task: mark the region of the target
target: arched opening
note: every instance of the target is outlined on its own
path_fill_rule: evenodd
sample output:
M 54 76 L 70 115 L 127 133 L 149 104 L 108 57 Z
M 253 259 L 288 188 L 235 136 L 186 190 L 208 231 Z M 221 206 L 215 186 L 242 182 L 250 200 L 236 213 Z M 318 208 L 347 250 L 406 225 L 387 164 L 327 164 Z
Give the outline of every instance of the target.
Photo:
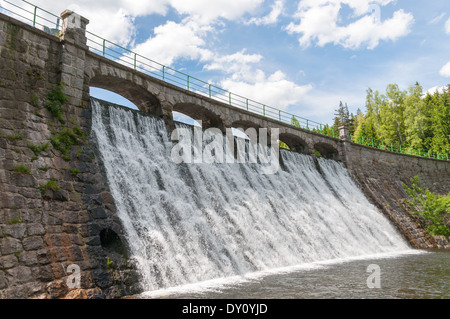
M 280 133 L 279 139 L 288 146 L 290 150 L 296 152 L 304 154 L 309 154 L 309 150 L 306 142 L 298 136 L 293 134 L 286 133 L 282 133 L 281 135 Z
M 200 124 L 201 120 L 201 125 L 203 129 L 213 128 L 217 128 L 224 132 L 225 130 L 223 123 L 220 116 L 209 110 L 199 105 L 191 103 L 179 103 L 173 106 L 173 116 L 180 113 L 186 116 Z
M 160 102 L 156 97 L 147 90 L 130 81 L 108 76 L 96 76 L 89 81 L 90 88 L 98 88 L 90 90 L 95 92 L 97 89 L 101 89 L 113 92 L 128 100 L 138 108 L 141 111 L 154 116 L 160 116 L 163 114 Z
M 232 127 L 238 129 L 236 128 L 240 128 L 244 130 L 245 131 L 250 128 L 254 128 L 258 133 L 258 131 L 260 127 L 254 123 L 249 121 L 243 121 L 239 120 L 232 123 Z
M 138 107 L 133 103 L 129 100 L 120 95 L 108 90 L 103 89 L 94 87 L 90 87 L 90 96 L 95 98 L 98 99 L 109 102 L 126 107 L 131 109 L 138 110 Z
M 327 143 L 318 143 L 314 145 L 314 149 L 317 156 L 320 156 L 328 159 L 339 160 L 339 154 L 337 149 L 331 145 Z
M 247 140 L 258 141 L 259 135 L 259 126 L 249 121 L 240 121 L 240 120 L 232 123 L 231 127 L 234 136 Z
M 181 112 L 172 111 L 173 120 L 177 122 L 182 123 L 193 126 L 201 126 L 200 123 L 193 118 L 188 115 L 185 114 Z

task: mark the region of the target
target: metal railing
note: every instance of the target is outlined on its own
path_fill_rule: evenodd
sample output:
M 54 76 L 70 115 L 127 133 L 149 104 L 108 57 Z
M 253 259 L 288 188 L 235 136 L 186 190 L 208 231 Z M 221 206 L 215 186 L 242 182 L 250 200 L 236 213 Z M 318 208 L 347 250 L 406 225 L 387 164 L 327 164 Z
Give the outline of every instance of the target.
M 410 146 L 406 146 L 398 143 L 387 143 L 381 140 L 371 138 L 367 138 L 363 136 L 358 138 L 357 139 L 352 133 L 350 136 L 352 142 L 363 145 L 388 151 L 401 153 L 404 154 L 430 158 L 445 160 L 450 160 L 449 153 L 442 153 L 431 151 L 432 150 L 415 149 Z
M 40 28 L 44 31 L 58 37 L 61 31 L 60 17 L 29 2 L 24 0 L 21 0 L 23 6 L 20 6 L 10 1 L 6 0 L 0 0 L 0 12 L 4 12 L 20 21 L 24 22 L 33 26 L 33 27 Z M 2 2 L 8 5 L 1 6 Z
M 253 113 L 287 124 L 338 139 L 338 132 L 332 127 L 290 113 L 225 90 L 215 85 L 196 78 L 150 59 L 86 30 L 87 44 L 91 51 L 141 72 L 187 90 Z M 61 30 L 60 17 L 25 0 L 21 0 L 25 7 L 17 5 L 9 0 L 0 0 L 0 12 L 5 12 L 22 21 L 56 36 L 60 35 Z M 380 140 L 367 139 L 363 137 L 357 140 L 351 135 L 352 142 L 380 149 L 412 155 L 431 158 L 449 160 L 449 154 L 421 150 L 417 150 L 397 144 L 387 144 Z M 1 6 L 2 2 L 11 6 Z

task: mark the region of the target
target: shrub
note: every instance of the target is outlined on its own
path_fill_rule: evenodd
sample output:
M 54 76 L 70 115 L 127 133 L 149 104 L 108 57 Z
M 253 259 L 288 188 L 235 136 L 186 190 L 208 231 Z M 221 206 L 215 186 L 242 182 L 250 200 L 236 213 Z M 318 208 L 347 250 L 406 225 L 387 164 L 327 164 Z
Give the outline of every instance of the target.
M 445 223 L 445 216 L 450 213 L 450 193 L 446 196 L 436 195 L 423 187 L 418 176 L 410 179 L 412 187 L 408 187 L 406 184 L 402 183 L 405 191 L 411 199 L 406 201 L 411 207 L 414 213 L 424 218 L 426 223 L 426 232 L 432 235 L 437 235 L 450 236 L 450 230 Z
M 53 117 L 57 118 L 60 122 L 64 124 L 65 122 L 63 118 L 62 117 L 63 112 L 62 105 L 63 105 L 68 102 L 69 99 L 68 96 L 63 93 L 64 83 L 64 82 L 59 83 L 61 84 L 56 85 L 54 89 L 48 93 L 47 98 L 47 102 L 45 103 L 45 107 L 49 110 Z
M 64 160 L 70 160 L 69 154 L 73 145 L 81 145 L 85 140 L 84 135 L 80 128 L 76 127 L 73 129 L 65 129 L 58 133 L 58 134 L 51 137 L 50 140 L 54 148 L 60 151 Z

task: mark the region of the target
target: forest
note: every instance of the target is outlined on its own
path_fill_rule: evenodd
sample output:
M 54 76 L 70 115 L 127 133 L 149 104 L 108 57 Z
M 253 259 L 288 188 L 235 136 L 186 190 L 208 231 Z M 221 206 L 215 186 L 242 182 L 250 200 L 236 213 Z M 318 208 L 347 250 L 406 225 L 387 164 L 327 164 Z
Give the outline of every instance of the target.
M 348 126 L 353 141 L 365 145 L 417 155 L 434 157 L 444 159 L 449 159 L 450 153 L 450 85 L 433 93 L 424 92 L 421 84 L 417 83 L 402 91 L 397 84 L 389 84 L 384 93 L 367 88 L 366 95 L 365 110 L 358 109 L 356 115 L 349 112 L 347 104 L 341 102 L 336 111 L 333 125 L 324 129 L 337 132 L 339 127 L 343 125 Z

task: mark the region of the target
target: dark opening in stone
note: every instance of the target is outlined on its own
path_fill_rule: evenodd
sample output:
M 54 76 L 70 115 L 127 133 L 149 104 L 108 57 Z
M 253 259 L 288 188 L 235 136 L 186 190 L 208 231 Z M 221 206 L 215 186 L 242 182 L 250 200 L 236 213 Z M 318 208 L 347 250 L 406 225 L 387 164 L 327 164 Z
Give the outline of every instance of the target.
M 102 248 L 107 251 L 117 253 L 123 255 L 124 257 L 126 252 L 124 246 L 120 238 L 117 233 L 112 230 L 108 228 L 101 230 L 100 235 L 100 239 Z

